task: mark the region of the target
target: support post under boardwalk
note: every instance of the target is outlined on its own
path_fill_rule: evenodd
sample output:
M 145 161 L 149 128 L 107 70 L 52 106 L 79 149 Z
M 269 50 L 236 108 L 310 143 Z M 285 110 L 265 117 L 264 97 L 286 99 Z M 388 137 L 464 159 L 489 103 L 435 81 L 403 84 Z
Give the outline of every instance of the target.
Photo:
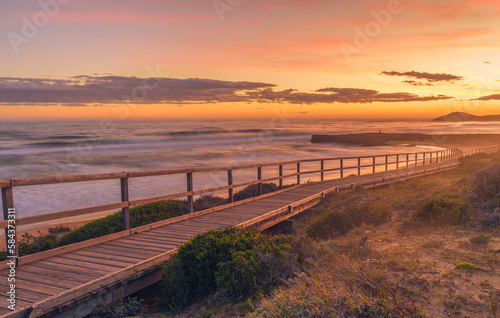
M 193 174 L 194 173 L 190 172 L 188 173 L 187 174 L 187 192 L 189 192 L 193 191 Z M 193 213 L 193 195 L 190 195 L 187 197 L 188 201 L 188 213 Z
M 5 229 L 6 249 L 8 258 L 17 258 L 18 254 L 17 233 L 15 225 L 15 209 L 13 195 L 13 188 L 11 187 L 1 188 L 2 201 L 3 205 L 3 210 L 4 220 L 8 220 L 13 219 L 14 221 L 11 227 L 7 226 Z
M 229 203 L 233 203 L 234 201 L 234 189 L 231 187 L 228 189 L 228 193 Z M 231 186 L 233 185 L 233 180 L 232 169 L 229 169 L 228 172 L 228 186 Z
M 124 202 L 128 202 L 129 200 L 128 179 L 128 177 L 124 178 L 120 178 L 121 187 L 121 201 Z M 127 207 L 122 207 L 122 228 L 123 230 L 127 230 L 131 228 L 130 223 L 130 215 L 129 206 L 125 206 Z

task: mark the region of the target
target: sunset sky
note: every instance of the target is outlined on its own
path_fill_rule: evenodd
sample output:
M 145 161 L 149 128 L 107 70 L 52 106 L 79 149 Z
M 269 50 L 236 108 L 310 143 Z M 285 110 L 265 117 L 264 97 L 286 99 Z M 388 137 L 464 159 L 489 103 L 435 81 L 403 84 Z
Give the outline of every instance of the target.
M 277 112 L 286 112 L 302 118 L 369 117 L 435 117 L 454 111 L 464 111 L 479 115 L 500 113 L 500 2 L 496 0 L 287 0 L 39 0 L 2 1 L 0 16 L 0 119 L 19 118 L 98 118 L 112 116 L 126 118 L 248 118 L 270 117 Z

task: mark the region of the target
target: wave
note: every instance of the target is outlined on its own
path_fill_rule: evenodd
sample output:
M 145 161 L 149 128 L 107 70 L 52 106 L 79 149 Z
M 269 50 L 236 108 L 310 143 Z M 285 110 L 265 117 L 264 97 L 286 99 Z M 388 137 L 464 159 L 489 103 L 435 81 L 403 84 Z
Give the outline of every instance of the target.
M 242 134 L 263 133 L 267 133 L 271 132 L 274 133 L 282 130 L 276 129 L 245 129 L 229 130 L 217 128 L 206 127 L 210 129 L 192 130 L 181 131 L 169 132 L 156 132 L 137 134 L 139 136 L 169 136 L 173 137 L 186 136 L 209 135 L 224 134 Z

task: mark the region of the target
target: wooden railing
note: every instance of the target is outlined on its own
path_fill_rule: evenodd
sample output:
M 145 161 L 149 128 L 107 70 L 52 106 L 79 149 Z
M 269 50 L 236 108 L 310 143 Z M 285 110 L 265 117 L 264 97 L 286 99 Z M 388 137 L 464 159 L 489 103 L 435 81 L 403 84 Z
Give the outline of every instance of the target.
M 195 196 L 213 192 L 228 191 L 228 202 L 234 202 L 234 188 L 257 185 L 259 196 L 263 193 L 262 183 L 278 181 L 280 191 L 283 187 L 283 180 L 296 177 L 296 184 L 300 184 L 302 176 L 315 174 L 319 176 L 319 180 L 324 181 L 326 172 L 336 172 L 336 178 L 343 178 L 350 175 L 358 175 L 431 164 L 479 152 L 493 153 L 499 150 L 499 146 L 492 146 L 464 152 L 456 148 L 430 152 L 396 154 L 369 156 L 297 160 L 272 163 L 230 166 L 201 168 L 191 168 L 145 171 L 125 172 L 119 173 L 28 178 L 0 179 L 0 185 L 2 196 L 4 220 L 0 222 L 0 228 L 5 228 L 7 247 L 10 242 L 17 242 L 16 238 L 8 234 L 9 227 L 30 224 L 59 219 L 118 209 L 122 209 L 122 221 L 124 230 L 130 229 L 130 217 L 129 208 L 143 204 L 187 197 L 188 212 L 193 214 L 193 202 Z M 14 187 L 108 180 L 117 180 L 120 179 L 121 193 L 121 202 L 33 216 L 20 218 L 13 222 L 10 216 L 15 209 L 13 194 Z M 186 174 L 186 191 L 172 194 L 136 200 L 129 200 L 129 179 L 157 176 L 177 175 Z M 193 183 L 195 173 L 217 172 L 218 171 L 227 171 L 227 185 L 198 190 L 194 190 Z M 257 169 L 257 179 L 248 182 L 238 183 L 233 183 L 233 170 Z M 269 167 L 278 167 L 278 176 L 262 179 L 262 170 Z M 305 170 L 301 169 L 303 164 L 319 163 L 319 169 Z M 17 247 L 10 252 L 10 248 L 7 248 L 8 255 L 14 258 L 17 254 Z M 284 167 L 291 165 L 294 172 L 284 175 Z

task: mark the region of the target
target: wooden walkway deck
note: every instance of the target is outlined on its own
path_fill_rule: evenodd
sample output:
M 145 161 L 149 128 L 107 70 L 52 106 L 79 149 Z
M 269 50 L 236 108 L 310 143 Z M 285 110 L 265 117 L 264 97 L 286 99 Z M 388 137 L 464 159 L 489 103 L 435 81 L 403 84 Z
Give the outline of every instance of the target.
M 118 233 L 112 235 L 25 257 L 15 270 L 16 308 L 14 312 L 8 309 L 9 275 L 10 270 L 5 264 L 0 272 L 0 317 L 82 317 L 88 314 L 99 304 L 117 299 L 122 295 L 128 295 L 158 281 L 161 277 L 160 264 L 169 258 L 177 247 L 181 245 L 197 234 L 212 229 L 230 226 L 243 227 L 251 227 L 261 230 L 267 228 L 295 215 L 320 202 L 324 195 L 330 192 L 343 190 L 358 184 L 370 187 L 403 180 L 452 168 L 458 165 L 458 160 L 454 158 L 437 164 L 422 166 L 319 182 L 303 184 L 260 197 L 234 203 L 221 207 L 195 213 Z

